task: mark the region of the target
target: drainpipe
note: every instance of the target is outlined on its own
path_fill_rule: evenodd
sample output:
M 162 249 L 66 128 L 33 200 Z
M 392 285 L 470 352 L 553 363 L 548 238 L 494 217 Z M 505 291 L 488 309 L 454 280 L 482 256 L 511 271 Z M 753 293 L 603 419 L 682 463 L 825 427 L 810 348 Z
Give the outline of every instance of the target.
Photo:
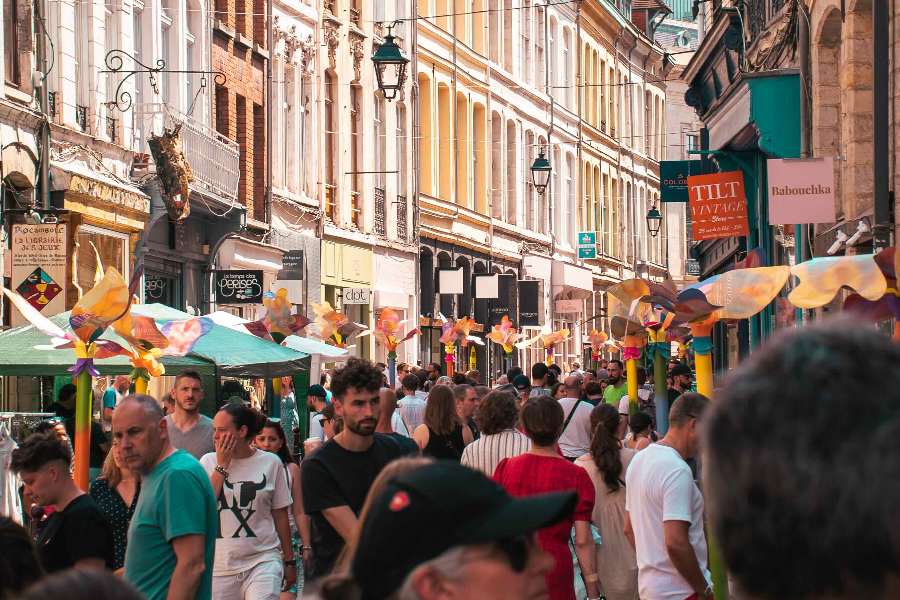
M 549 96 L 550 104 L 550 125 L 547 135 L 547 143 L 548 157 L 553 167 L 553 155 L 551 139 L 554 128 L 554 111 L 555 107 L 553 93 L 549 85 L 550 79 L 550 52 L 545 50 L 545 92 Z M 548 231 L 550 232 L 551 242 L 550 256 L 552 261 L 556 251 L 556 236 L 554 214 L 554 203 L 552 198 L 553 188 L 551 187 L 551 195 L 548 199 Z M 549 47 L 549 12 L 550 0 L 545 0 L 544 27 L 544 46 Z M 553 295 L 554 277 L 551 263 L 551 270 L 549 283 L 550 287 L 550 301 L 549 312 L 552 323 L 553 307 Z M 547 185 L 552 187 L 552 173 Z M 581 2 L 579 0 L 579 11 Z
M 453 0 L 452 7 L 453 37 L 452 58 L 453 62 L 452 89 L 452 95 L 449 108 L 454 116 L 453 137 L 452 143 L 454 149 L 453 172 L 454 184 L 452 192 L 454 199 L 455 211 L 454 220 L 459 218 L 459 203 L 460 199 L 459 188 L 458 166 L 459 158 L 458 118 L 459 118 L 457 107 L 457 81 L 458 77 L 457 48 L 458 43 L 457 30 L 457 1 Z M 439 144 L 438 149 L 440 149 L 440 137 Z
M 39 169 L 40 189 L 41 199 L 39 204 L 46 210 L 50 208 L 50 182 L 49 178 L 50 148 L 49 96 L 48 83 L 46 79 L 48 69 L 48 48 L 47 35 L 38 35 L 38 47 L 40 54 L 43 73 L 39 93 L 42 116 L 41 131 L 41 152 Z M 47 13 L 47 0 L 39 1 L 41 19 L 45 21 Z
M 411 41 L 412 65 L 413 80 L 411 86 L 411 92 L 413 108 L 411 128 L 413 132 L 413 154 L 412 158 L 415 181 L 413 204 L 413 216 L 419 216 L 419 196 L 421 188 L 420 165 L 420 92 L 418 84 L 418 50 L 417 45 L 418 21 L 413 19 L 409 21 Z M 421 289 L 420 248 L 416 247 L 416 252 L 414 282 L 417 301 L 415 320 L 417 325 L 422 313 L 422 293 Z M 417 0 L 412 1 L 412 15 L 418 15 Z M 416 221 L 412 223 L 413 231 L 419 232 L 419 223 Z M 417 336 L 417 343 L 422 345 L 421 352 L 427 346 L 421 341 L 421 336 Z
M 801 94 L 800 105 L 801 135 L 800 141 L 801 147 L 801 158 L 807 158 L 811 156 L 810 147 L 810 135 L 811 125 L 809 99 L 808 94 L 810 49 L 808 12 L 803 2 L 799 2 L 799 8 L 805 18 L 798 18 L 799 53 Z M 808 244 L 809 224 L 796 224 L 795 229 L 795 265 L 810 259 L 810 250 Z M 796 320 L 798 324 L 807 319 L 804 315 L 812 315 L 811 311 L 796 308 Z
M 621 156 L 622 146 L 620 141 L 622 132 L 623 125 L 620 121 L 619 116 L 621 107 L 619 101 L 619 96 L 618 92 L 620 87 L 618 84 L 619 72 L 619 43 L 624 34 L 624 28 L 623 26 L 614 41 L 615 54 L 614 69 L 614 80 L 612 83 L 612 89 L 615 90 L 614 103 L 616 122 L 619 127 L 615 139 L 617 146 L 617 162 L 616 166 L 617 174 L 617 184 L 618 188 L 616 197 L 611 199 L 619 205 L 621 196 L 624 190 L 621 169 Z M 617 212 L 619 223 L 624 222 L 621 218 L 622 212 L 617 208 Z
M 583 120 L 582 109 L 584 89 L 583 85 L 582 66 L 581 14 L 582 2 L 583 0 L 579 0 L 576 10 L 576 42 L 577 46 L 576 59 L 577 103 L 578 123 L 577 170 L 578 176 L 577 187 L 578 193 L 577 197 L 579 201 L 573 209 L 576 220 L 578 217 L 578 212 L 577 208 L 583 193 L 583 163 L 582 156 L 583 152 L 582 148 L 583 144 Z M 551 282 L 551 324 L 552 322 L 552 316 L 555 312 L 555 307 L 554 303 L 555 295 Z M 576 243 L 576 254 L 575 263 L 578 264 L 577 245 Z M 551 266 L 551 279 L 552 277 L 552 264 Z
M 274 103 L 273 98 L 273 69 L 272 64 L 274 56 L 273 0 L 267 0 L 266 17 L 267 21 L 266 28 L 266 45 L 269 55 L 266 61 L 267 70 L 266 93 L 266 212 L 266 221 L 270 228 L 272 223 L 273 203 L 273 155 L 274 147 L 272 138 L 273 130 Z

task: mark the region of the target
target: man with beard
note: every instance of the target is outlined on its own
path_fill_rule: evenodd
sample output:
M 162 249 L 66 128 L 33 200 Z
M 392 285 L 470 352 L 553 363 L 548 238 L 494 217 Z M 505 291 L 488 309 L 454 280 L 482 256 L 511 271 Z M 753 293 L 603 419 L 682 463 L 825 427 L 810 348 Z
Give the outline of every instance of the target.
M 185 450 L 199 460 L 205 454 L 216 451 L 213 439 L 213 419 L 200 414 L 199 406 L 203 397 L 202 378 L 196 370 L 184 369 L 177 375 L 172 393 L 175 404 L 175 409 L 173 413 L 165 417 L 167 423 L 169 440 L 175 448 Z
M 344 429 L 305 458 L 301 472 L 301 485 L 304 509 L 312 524 L 312 553 L 305 570 L 306 582 L 317 579 L 331 571 L 346 542 L 350 540 L 357 523 L 357 517 L 364 503 L 371 485 L 384 466 L 402 454 L 399 444 L 389 436 L 374 435 L 381 414 L 380 393 L 382 374 L 372 363 L 364 359 L 353 358 L 333 374 L 331 385 L 336 416 L 343 417 Z
M 326 441 L 326 435 L 323 429 L 323 417 L 322 410 L 327 406 L 326 391 L 323 386 L 315 384 L 309 387 L 307 393 L 307 407 L 309 411 L 313 413 L 309 421 L 310 425 L 309 438 L 319 438 L 322 442 Z
M 608 375 L 607 378 L 608 384 L 603 396 L 605 402 L 611 404 L 616 407 L 618 407 L 622 398 L 627 396 L 628 390 L 623 374 L 623 365 L 620 360 L 616 359 L 609 362 L 607 370 Z

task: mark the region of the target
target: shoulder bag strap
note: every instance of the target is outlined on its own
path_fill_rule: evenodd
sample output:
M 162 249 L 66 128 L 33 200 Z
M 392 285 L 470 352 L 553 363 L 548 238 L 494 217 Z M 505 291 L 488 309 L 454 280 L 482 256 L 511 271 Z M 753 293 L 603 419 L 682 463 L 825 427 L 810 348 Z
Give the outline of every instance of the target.
M 581 399 L 578 399 L 570 411 L 565 421 L 561 434 L 564 433 L 572 418 L 577 407 L 581 401 Z

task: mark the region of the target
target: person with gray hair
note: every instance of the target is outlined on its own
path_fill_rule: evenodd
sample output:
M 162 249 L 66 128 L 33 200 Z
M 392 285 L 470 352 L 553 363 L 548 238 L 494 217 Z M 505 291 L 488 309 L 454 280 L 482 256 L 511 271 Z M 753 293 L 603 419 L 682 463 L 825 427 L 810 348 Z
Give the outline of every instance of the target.
M 546 576 L 554 567 L 554 559 L 540 548 L 536 539 L 536 531 L 560 522 L 573 513 L 577 499 L 575 490 L 514 498 L 480 472 L 448 461 L 439 461 L 392 479 L 371 504 L 364 520 L 359 524 L 361 544 L 353 556 L 348 573 L 336 574 L 321 582 L 319 593 L 324 600 L 359 598 L 370 600 L 466 600 L 542 599 L 548 595 Z
M 704 529 L 704 500 L 686 461 L 699 454 L 701 420 L 710 400 L 699 393 L 687 392 L 676 400 L 669 416 L 669 429 L 665 438 L 639 452 L 631 462 L 626 473 L 625 534 L 636 552 L 640 598 L 662 598 L 704 600 L 712 597 L 713 592 L 709 570 L 707 546 Z
M 219 520 L 215 499 L 208 475 L 195 457 L 184 451 L 175 449 L 169 439 L 168 422 L 159 403 L 149 395 L 133 394 L 123 399 L 113 414 L 114 441 L 128 467 L 142 475 L 142 491 L 129 528 L 123 576 L 149 600 L 192 599 L 207 600 L 212 598 L 212 571 Z
M 900 346 L 875 329 L 840 320 L 836 324 L 800 328 L 774 340 L 731 373 L 703 425 L 707 453 L 704 476 L 710 532 L 714 533 L 736 587 L 747 600 L 783 599 L 882 600 L 900 598 L 900 456 L 897 383 L 900 379 Z
M 474 441 L 480 437 L 480 433 L 474 420 L 473 416 L 479 404 L 479 399 L 474 387 L 467 384 L 461 384 L 453 387 L 453 392 L 456 404 L 456 410 L 461 422 L 465 424 L 469 428 L 472 433 Z

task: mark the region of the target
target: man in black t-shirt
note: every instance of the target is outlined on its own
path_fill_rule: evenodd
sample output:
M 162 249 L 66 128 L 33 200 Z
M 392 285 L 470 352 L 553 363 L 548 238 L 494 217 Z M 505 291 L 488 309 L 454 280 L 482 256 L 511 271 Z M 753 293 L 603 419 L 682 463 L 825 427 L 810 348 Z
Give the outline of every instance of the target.
M 690 367 L 687 365 L 679 363 L 674 365 L 670 373 L 673 378 L 673 387 L 668 390 L 668 407 L 670 412 L 673 404 L 678 397 L 684 393 L 691 391 L 692 381 L 693 376 Z
M 331 389 L 336 414 L 344 419 L 344 430 L 305 457 L 301 471 L 301 484 L 304 508 L 311 520 L 312 553 L 305 567 L 306 582 L 313 581 L 331 572 L 346 542 L 352 535 L 361 509 L 372 483 L 386 464 L 401 455 L 400 445 L 391 437 L 375 434 L 381 411 L 379 392 L 382 384 L 382 374 L 372 363 L 364 359 L 352 358 L 332 375 Z
M 54 506 L 55 510 L 47 519 L 35 543 L 36 552 L 44 570 L 49 573 L 71 568 L 114 569 L 114 548 L 112 526 L 91 497 L 78 488 L 72 478 L 69 468 L 72 458 L 71 447 L 54 433 L 32 435 L 18 448 L 11 453 L 10 471 L 18 474 L 24 483 L 26 495 L 30 495 L 35 503 L 42 506 Z

